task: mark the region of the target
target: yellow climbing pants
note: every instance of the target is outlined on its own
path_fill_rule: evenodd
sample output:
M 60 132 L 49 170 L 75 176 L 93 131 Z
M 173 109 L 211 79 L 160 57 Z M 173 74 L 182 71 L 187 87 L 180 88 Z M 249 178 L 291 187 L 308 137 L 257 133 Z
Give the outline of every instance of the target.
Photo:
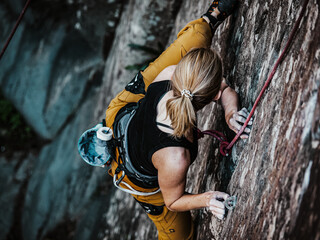
M 189 23 L 178 33 L 177 38 L 164 52 L 141 73 L 144 81 L 146 92 L 148 87 L 160 72 L 165 68 L 171 65 L 176 65 L 189 50 L 193 48 L 209 48 L 212 40 L 212 33 L 208 23 L 204 19 L 200 18 Z M 151 196 L 142 196 L 132 195 L 138 202 L 148 204 L 157 207 L 161 209 L 160 214 L 148 214 L 149 218 L 153 221 L 158 231 L 158 239 L 165 240 L 176 240 L 193 239 L 194 229 L 190 212 L 173 212 L 168 210 L 164 203 L 164 201 L 161 191 Z M 111 128 L 116 115 L 120 109 L 130 102 L 137 102 L 144 97 L 144 94 L 135 94 L 126 90 L 122 90 L 111 102 L 106 112 L 106 125 Z M 152 192 L 157 189 L 146 189 L 133 184 L 126 175 L 123 180 L 136 190 L 142 192 Z M 108 174 L 115 176 L 115 171 L 118 165 L 114 160 Z M 117 179 L 121 177 L 121 172 L 117 175 Z M 119 153 L 116 151 L 116 158 L 118 159 Z

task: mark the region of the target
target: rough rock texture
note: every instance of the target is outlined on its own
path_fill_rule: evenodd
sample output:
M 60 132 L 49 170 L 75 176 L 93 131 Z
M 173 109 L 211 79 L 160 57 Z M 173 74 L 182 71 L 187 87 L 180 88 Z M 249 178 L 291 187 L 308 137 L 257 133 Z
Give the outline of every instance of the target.
M 200 150 L 202 158 L 197 158 L 201 167 L 194 167 L 190 174 L 191 179 L 198 179 L 190 186 L 194 192 L 211 189 L 226 189 L 229 193 L 238 197 L 237 208 L 227 216 L 226 221 L 211 219 L 207 211 L 203 211 L 197 215 L 198 223 L 198 239 L 216 238 L 226 239 L 320 239 L 320 210 L 316 203 L 319 201 L 319 167 L 319 132 L 319 88 L 320 84 L 319 15 L 319 2 L 310 1 L 299 31 L 289 53 L 279 68 L 272 83 L 256 111 L 254 123 L 250 137 L 246 143 L 239 142 L 234 146 L 231 158 L 221 158 L 213 146 L 212 153 L 208 154 L 208 146 L 204 145 Z M 244 1 L 236 16 L 220 27 L 214 39 L 218 43 L 213 45 L 218 49 L 225 62 L 225 70 L 229 81 L 239 93 L 242 106 L 252 107 L 253 103 L 285 44 L 299 12 L 300 1 L 291 1 L 287 3 L 279 3 L 270 1 L 260 4 L 254 1 Z M 216 105 L 204 110 L 202 121 L 209 126 L 214 119 Z M 235 169 L 230 179 L 229 177 L 234 164 Z M 203 179 L 196 178 L 202 175 Z
M 103 64 L 102 54 L 107 54 L 108 48 L 104 47 L 102 52 L 103 40 L 110 45 L 106 32 L 113 33 L 120 14 L 121 7 L 120 3 L 109 3 L 105 1 L 87 1 L 81 4 L 71 1 L 33 1 L 25 17 L 7 51 L 4 59 L 1 63 L 0 82 L 5 96 L 10 99 L 40 136 L 51 139 L 68 123 L 68 119 L 74 114 L 85 96 L 89 86 L 101 72 Z M 8 1 L 0 4 L 1 22 L 1 42 L 5 42 L 16 20 L 16 15 L 11 13 L 22 8 L 23 1 L 13 1 L 17 3 L 12 5 L 12 1 Z
M 320 215 L 319 208 L 316 203 L 319 199 L 319 187 L 316 183 L 319 179 L 319 130 L 319 98 L 320 74 L 319 65 L 320 61 L 319 48 L 319 5 L 314 1 L 310 1 L 304 20 L 289 53 L 277 72 L 274 79 L 257 110 L 255 116 L 255 121 L 249 140 L 245 143 L 238 143 L 233 149 L 231 159 L 222 159 L 221 163 L 232 161 L 236 166 L 228 185 L 228 192 L 238 197 L 238 204 L 236 209 L 229 214 L 225 222 L 212 221 L 210 225 L 210 231 L 203 231 L 203 223 L 207 223 L 205 210 L 199 218 L 199 239 L 206 239 L 210 236 L 223 239 L 235 238 L 244 239 L 284 239 L 320 239 Z M 226 70 L 229 80 L 240 94 L 240 98 L 243 106 L 251 107 L 270 71 L 285 44 L 299 9 L 299 2 L 293 2 L 287 5 L 267 2 L 262 5 L 246 1 L 238 13 L 238 17 L 231 22 L 236 28 L 229 27 L 228 35 L 223 35 L 224 28 L 220 28 L 216 38 L 219 43 L 221 55 L 225 56 Z M 216 157 L 213 164 L 214 171 L 205 163 L 201 169 L 207 168 L 204 179 L 213 179 L 212 184 L 199 182 L 194 189 L 206 189 L 219 186 L 224 187 L 223 167 L 218 162 Z M 227 43 L 221 39 L 228 39 Z M 246 23 L 250 18 L 250 24 Z
M 102 169 L 89 167 L 81 161 L 76 148 L 76 144 L 81 133 L 103 118 L 107 102 L 122 86 L 134 76 L 136 71 L 123 70 L 126 65 L 138 63 L 151 57 L 130 49 L 127 44 L 132 43 L 153 47 L 166 44 L 180 1 L 133 1 L 129 2 L 99 1 L 33 1 L 23 22 L 0 63 L 1 69 L 0 83 L 3 94 L 14 103 L 28 121 L 42 137 L 53 140 L 41 149 L 38 155 L 31 154 L 26 156 L 18 154 L 9 159 L 0 155 L 1 175 L 0 191 L 5 193 L 0 195 L 0 239 L 101 239 L 106 236 L 116 239 L 124 238 L 139 239 L 155 235 L 155 229 L 144 223 L 147 219 L 138 205 L 125 194 L 116 191 L 110 186 L 111 180 Z M 6 30 L 0 33 L 3 43 L 15 20 L 18 6 L 22 7 L 22 3 L 9 1 L 1 3 L 0 13 L 2 17 L 1 27 Z M 104 77 L 104 66 L 109 67 L 111 63 L 117 65 L 122 72 L 112 78 Z M 116 37 L 111 32 L 117 27 Z M 121 77 L 122 81 L 115 83 L 115 79 Z M 119 26 L 117 19 L 122 16 Z M 117 205 L 124 197 L 126 200 Z M 164 24 L 158 27 L 160 21 Z M 113 69 L 109 68 L 111 74 Z
M 141 62 L 151 57 L 128 47 L 129 42 L 153 47 L 160 43 L 167 45 L 174 39 L 176 34 L 187 22 L 200 16 L 208 7 L 208 1 L 158 1 L 154 0 L 104 1 L 47 0 L 34 1 L 8 50 L 0 63 L 0 87 L 5 96 L 10 99 L 41 137 L 53 140 L 35 154 L 16 153 L 10 160 L 0 155 L 0 239 L 156 239 L 156 230 L 139 205 L 128 195 L 112 188 L 110 179 L 102 169 L 96 169 L 85 165 L 77 154 L 76 143 L 80 134 L 102 118 L 109 101 L 136 73 L 123 68 L 128 65 Z M 188 191 L 197 193 L 215 189 L 227 192 L 238 197 L 237 207 L 228 214 L 225 221 L 216 220 L 206 209 L 193 211 L 197 230 L 197 239 L 320 239 L 319 183 L 320 179 L 320 106 L 320 70 L 319 2 L 315 0 L 310 1 L 299 31 L 286 58 L 277 71 L 273 81 L 257 109 L 251 135 L 247 142 L 239 141 L 234 147 L 230 158 L 219 155 L 217 142 L 207 137 L 200 141 L 199 156 L 188 173 Z M 239 94 L 241 105 L 251 108 L 272 67 L 284 46 L 299 12 L 301 2 L 297 0 L 277 1 L 269 0 L 265 1 L 243 0 L 239 10 L 219 27 L 214 37 L 212 47 L 216 49 L 224 60 L 227 79 Z M 221 105 L 211 104 L 199 114 L 199 128 L 204 129 L 213 128 L 227 133 L 230 139 L 234 136 L 225 126 Z M 0 2 L 1 29 L 0 42 L 4 41 L 25 1 L 6 1 Z

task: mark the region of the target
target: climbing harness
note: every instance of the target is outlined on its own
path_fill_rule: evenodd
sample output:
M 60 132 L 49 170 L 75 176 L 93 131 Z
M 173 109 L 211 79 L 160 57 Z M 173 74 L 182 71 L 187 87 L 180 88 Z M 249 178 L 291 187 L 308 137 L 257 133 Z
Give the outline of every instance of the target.
M 161 191 L 158 185 L 158 176 L 153 176 L 147 175 L 140 172 L 134 167 L 130 159 L 128 151 L 128 128 L 131 121 L 136 112 L 136 110 L 139 106 L 140 102 L 136 103 L 130 103 L 128 104 L 120 110 L 115 119 L 113 126 L 114 131 L 114 135 L 119 153 L 119 157 L 116 161 L 118 165 L 113 178 L 113 182 L 116 187 L 122 190 L 131 194 L 143 196 L 147 196 L 155 194 Z M 134 184 L 148 188 L 159 188 L 155 191 L 151 192 L 140 192 L 134 189 L 128 184 L 122 181 L 126 175 Z M 120 183 L 124 185 L 129 189 L 121 188 Z M 121 173 L 121 176 L 117 179 L 117 175 Z
M 159 192 L 160 192 L 160 188 L 155 191 L 151 192 L 142 192 L 138 191 L 133 188 L 128 184 L 127 183 L 122 181 L 125 175 L 125 173 L 126 172 L 122 171 L 122 175 L 117 181 L 117 175 L 116 173 L 113 177 L 113 182 L 115 187 L 121 190 L 130 194 L 142 196 L 148 196 L 153 195 Z M 125 186 L 130 189 L 128 189 L 121 187 L 120 184 L 126 185 Z
M 31 1 L 32 0 L 28 0 L 25 5 L 17 21 L 16 22 L 16 23 L 7 40 L 0 54 L 0 61 L 7 48 L 17 29 L 27 9 Z
M 135 198 L 134 198 L 146 212 L 148 214 L 156 216 L 160 215 L 163 211 L 164 209 L 165 204 L 164 206 L 164 204 L 160 206 L 158 206 L 150 204 L 140 201 Z
M 107 168 L 107 173 L 111 168 L 112 161 L 116 161 L 118 166 L 113 177 L 113 183 L 118 189 L 131 194 L 143 196 L 149 196 L 160 192 L 160 189 L 158 185 L 158 176 L 151 176 L 141 173 L 133 166 L 128 153 L 128 128 L 131 120 L 135 114 L 140 102 L 136 103 L 129 103 L 119 111 L 113 124 L 114 138 L 112 135 L 112 130 L 105 125 L 105 121 L 86 131 L 82 134 L 78 142 L 78 150 L 80 155 L 85 162 L 93 166 L 102 166 Z M 157 191 L 147 192 L 141 192 L 136 190 L 123 180 L 126 175 L 129 178 L 131 182 L 139 186 L 149 189 L 157 188 Z M 118 160 L 116 157 L 116 148 L 118 149 L 119 155 Z M 125 188 L 121 186 L 122 184 Z
M 307 5 L 309 1 L 310 0 L 305 0 L 303 4 L 302 9 L 293 29 L 290 34 L 287 42 L 284 49 L 275 64 L 272 71 L 264 85 L 261 91 L 254 104 L 252 109 L 249 114 L 245 122 L 239 131 L 234 138 L 230 143 L 226 141 L 226 137 L 221 133 L 213 130 L 209 130 L 202 132 L 198 129 L 198 134 L 199 138 L 201 138 L 206 134 L 210 135 L 216 138 L 220 141 L 220 153 L 224 156 L 228 156 L 233 146 L 243 132 L 247 126 L 250 120 L 253 115 L 256 108 L 262 96 L 266 89 L 269 85 L 278 67 L 283 60 L 285 56 L 285 55 L 293 41 L 295 35 L 298 29 L 303 16 L 306 10 Z

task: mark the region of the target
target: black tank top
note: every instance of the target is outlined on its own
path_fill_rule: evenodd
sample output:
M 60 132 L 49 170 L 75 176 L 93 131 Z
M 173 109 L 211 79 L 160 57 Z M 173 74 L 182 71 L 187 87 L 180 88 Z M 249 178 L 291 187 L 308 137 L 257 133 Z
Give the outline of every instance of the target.
M 156 151 L 166 147 L 175 146 L 183 147 L 189 149 L 191 157 L 191 164 L 197 156 L 198 146 L 196 134 L 196 129 L 194 129 L 193 140 L 193 144 L 184 137 L 175 139 L 169 134 L 162 131 L 157 127 L 156 119 L 157 115 L 157 106 L 163 95 L 170 90 L 170 80 L 153 83 L 149 85 L 147 92 L 144 98 L 140 101 L 140 105 L 130 123 L 128 130 L 128 134 L 129 156 L 135 168 L 144 174 L 157 176 L 157 170 L 153 165 L 152 160 L 152 156 Z

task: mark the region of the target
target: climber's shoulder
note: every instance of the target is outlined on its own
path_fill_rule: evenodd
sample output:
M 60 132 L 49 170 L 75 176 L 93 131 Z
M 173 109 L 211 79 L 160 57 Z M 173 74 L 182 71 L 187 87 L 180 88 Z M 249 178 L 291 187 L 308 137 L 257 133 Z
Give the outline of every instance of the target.
M 177 174 L 178 173 L 184 174 L 187 170 L 191 162 L 190 159 L 190 154 L 189 150 L 183 147 L 178 147 L 174 146 L 176 147 L 166 147 L 161 149 L 157 151 L 153 154 L 152 159 L 153 164 L 158 171 L 158 172 L 169 173 L 173 172 Z
M 176 67 L 176 65 L 171 65 L 167 67 L 160 72 L 154 80 L 153 82 L 156 82 L 166 80 L 171 80 Z

